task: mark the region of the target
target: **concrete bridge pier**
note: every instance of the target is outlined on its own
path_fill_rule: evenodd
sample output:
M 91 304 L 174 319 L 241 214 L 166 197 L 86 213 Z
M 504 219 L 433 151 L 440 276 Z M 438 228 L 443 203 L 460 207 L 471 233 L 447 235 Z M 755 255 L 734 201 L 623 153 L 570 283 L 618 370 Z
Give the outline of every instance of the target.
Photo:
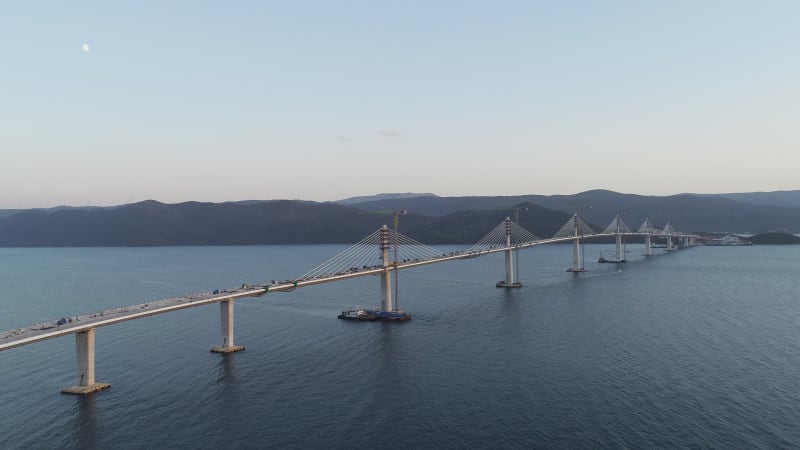
M 238 346 L 234 344 L 234 300 L 227 300 L 219 303 L 220 305 L 220 312 L 223 342 L 221 346 L 217 346 L 211 347 L 210 351 L 218 353 L 229 353 L 242 351 L 246 348 L 243 346 Z
M 518 288 L 522 287 L 522 283 L 516 279 L 516 276 L 514 268 L 514 251 L 511 246 L 511 220 L 507 217 L 505 221 L 506 231 L 506 236 L 505 243 L 506 249 L 504 253 L 505 255 L 505 279 L 497 282 L 495 287 L 502 288 Z
M 87 394 L 110 387 L 110 383 L 99 383 L 95 381 L 95 331 L 93 328 L 81 332 L 75 333 L 76 341 L 76 351 L 78 374 L 78 384 L 76 385 L 63 388 L 61 392 L 71 394 Z
M 577 214 L 574 214 L 573 218 L 574 224 L 573 256 L 573 263 L 571 267 L 566 272 L 586 272 L 583 264 L 583 252 L 581 238 L 579 234 L 579 219 Z
M 575 238 L 573 241 L 573 263 L 571 267 L 566 271 L 571 272 L 584 272 L 586 271 L 583 264 L 583 252 L 581 240 L 580 238 Z
M 665 250 L 668 251 L 673 251 L 677 250 L 673 242 L 672 236 L 668 234 L 667 239 L 667 245 Z
M 646 256 L 653 256 L 654 252 L 652 247 L 651 236 L 650 234 L 646 234 L 645 237 L 645 249 L 643 254 L 641 255 Z
M 395 307 L 392 295 L 392 278 L 391 271 L 389 270 L 392 264 L 389 257 L 390 251 L 389 230 L 387 225 L 383 225 L 381 229 L 381 239 L 380 246 L 384 270 L 381 276 L 380 285 L 381 283 L 381 311 L 394 311 Z
M 381 291 L 381 311 L 393 311 L 394 305 L 393 306 L 391 273 L 387 268 L 381 275 L 380 283 Z

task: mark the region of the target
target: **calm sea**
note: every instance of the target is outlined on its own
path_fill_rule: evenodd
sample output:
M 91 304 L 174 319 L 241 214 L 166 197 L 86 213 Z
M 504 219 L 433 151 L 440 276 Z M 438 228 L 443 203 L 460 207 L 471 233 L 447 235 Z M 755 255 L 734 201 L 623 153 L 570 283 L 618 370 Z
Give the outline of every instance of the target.
M 504 269 L 501 255 L 440 264 L 401 272 L 399 304 L 415 318 L 403 324 L 343 322 L 335 317 L 344 308 L 379 304 L 378 278 L 351 280 L 236 301 L 236 339 L 247 351 L 225 356 L 209 353 L 208 348 L 221 342 L 218 306 L 212 305 L 97 329 L 96 379 L 112 383 L 111 389 L 86 397 L 63 395 L 58 390 L 76 381 L 74 338 L 67 337 L 0 352 L 0 448 L 407 448 L 656 447 L 800 447 L 800 246 L 693 248 L 644 260 L 639 246 L 629 246 L 631 263 L 619 266 L 593 263 L 601 251 L 611 255 L 611 246 L 591 245 L 586 250 L 588 274 L 566 274 L 572 254 L 569 245 L 552 245 L 520 252 L 522 290 L 495 289 Z M 253 246 L 239 247 L 0 249 L 0 330 L 53 318 L 190 293 L 298 276 L 342 250 L 345 246 Z

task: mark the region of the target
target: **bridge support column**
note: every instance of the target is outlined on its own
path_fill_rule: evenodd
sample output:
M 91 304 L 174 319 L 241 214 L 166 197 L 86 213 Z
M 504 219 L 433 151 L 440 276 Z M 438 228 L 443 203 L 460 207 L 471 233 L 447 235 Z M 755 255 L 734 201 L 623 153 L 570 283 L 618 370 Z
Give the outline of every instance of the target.
M 219 303 L 220 305 L 220 313 L 223 341 L 221 346 L 215 346 L 210 349 L 211 352 L 222 353 L 228 353 L 241 351 L 246 348 L 243 346 L 238 346 L 234 344 L 234 300 L 227 300 Z
M 389 259 L 390 247 L 388 226 L 383 225 L 381 232 L 381 248 L 384 271 L 381 275 L 381 311 L 394 311 L 395 309 L 392 294 L 392 277 L 390 269 L 391 263 Z
M 577 214 L 574 214 L 573 218 L 574 224 L 573 256 L 573 263 L 571 267 L 566 272 L 585 272 L 583 261 L 582 243 L 579 234 L 579 219 Z
M 76 341 L 76 351 L 78 374 L 78 385 L 63 388 L 61 392 L 71 394 L 87 394 L 110 387 L 110 383 L 99 383 L 95 381 L 95 329 L 89 329 L 85 331 L 75 333 Z
M 511 220 L 507 217 L 505 222 L 506 226 L 506 240 L 505 244 L 507 249 L 505 251 L 505 279 L 496 283 L 496 287 L 501 288 L 519 288 L 523 285 L 516 279 L 514 267 L 514 251 L 511 247 Z
M 675 251 L 676 249 L 673 243 L 672 236 L 668 235 L 667 238 L 667 246 L 665 250 L 668 251 Z
M 586 272 L 583 264 L 583 252 L 581 240 L 580 238 L 575 238 L 573 242 L 573 266 L 566 270 L 569 272 Z
M 653 256 L 654 254 L 652 246 L 651 238 L 651 234 L 646 234 L 645 237 L 645 249 L 643 255 L 644 256 Z
M 381 311 L 392 311 L 394 307 L 393 303 L 392 292 L 392 285 L 391 272 L 386 268 L 384 272 L 381 276 Z

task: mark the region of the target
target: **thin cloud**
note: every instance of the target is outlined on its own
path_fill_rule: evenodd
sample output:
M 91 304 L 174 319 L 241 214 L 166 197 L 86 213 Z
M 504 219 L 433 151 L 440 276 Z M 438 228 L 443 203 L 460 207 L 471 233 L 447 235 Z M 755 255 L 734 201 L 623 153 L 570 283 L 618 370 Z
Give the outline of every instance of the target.
M 393 130 L 383 130 L 378 133 L 384 136 L 391 137 L 397 137 L 401 136 L 401 133 L 398 132 Z

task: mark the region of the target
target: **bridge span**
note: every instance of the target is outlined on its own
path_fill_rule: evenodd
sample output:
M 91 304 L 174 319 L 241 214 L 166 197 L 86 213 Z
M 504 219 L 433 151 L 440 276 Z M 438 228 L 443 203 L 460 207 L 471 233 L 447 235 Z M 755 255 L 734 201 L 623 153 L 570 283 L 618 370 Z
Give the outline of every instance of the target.
M 553 237 L 546 239 L 539 238 L 507 218 L 470 249 L 443 254 L 433 248 L 397 233 L 397 221 L 394 229 L 384 226 L 361 241 L 307 273 L 292 280 L 274 281 L 257 285 L 243 285 L 238 288 L 157 300 L 93 313 L 74 315 L 55 320 L 46 321 L 0 333 L 0 352 L 45 340 L 74 334 L 76 338 L 76 351 L 78 371 L 77 384 L 63 389 L 63 393 L 86 394 L 107 388 L 110 384 L 95 381 L 94 368 L 95 329 L 127 321 L 219 302 L 222 333 L 222 345 L 211 347 L 211 352 L 228 353 L 244 350 L 243 346 L 234 344 L 234 301 L 241 298 L 261 296 L 271 292 L 290 292 L 302 287 L 366 276 L 379 276 L 381 280 L 381 310 L 396 311 L 397 271 L 450 261 L 474 258 L 497 253 L 505 253 L 505 278 L 495 285 L 501 288 L 518 288 L 522 286 L 514 256 L 517 251 L 543 245 L 562 243 L 573 243 L 573 263 L 566 271 L 578 273 L 584 272 L 582 244 L 587 239 L 614 238 L 616 243 L 616 256 L 607 262 L 625 263 L 623 244 L 625 237 L 644 237 L 644 256 L 654 256 L 652 239 L 663 239 L 667 252 L 694 245 L 700 236 L 676 232 L 668 223 L 663 230 L 654 227 L 648 218 L 637 231 L 631 231 L 618 215 L 602 233 L 596 233 L 576 214 Z M 381 264 L 372 264 L 377 251 Z M 395 296 L 392 295 L 392 280 L 395 284 Z

